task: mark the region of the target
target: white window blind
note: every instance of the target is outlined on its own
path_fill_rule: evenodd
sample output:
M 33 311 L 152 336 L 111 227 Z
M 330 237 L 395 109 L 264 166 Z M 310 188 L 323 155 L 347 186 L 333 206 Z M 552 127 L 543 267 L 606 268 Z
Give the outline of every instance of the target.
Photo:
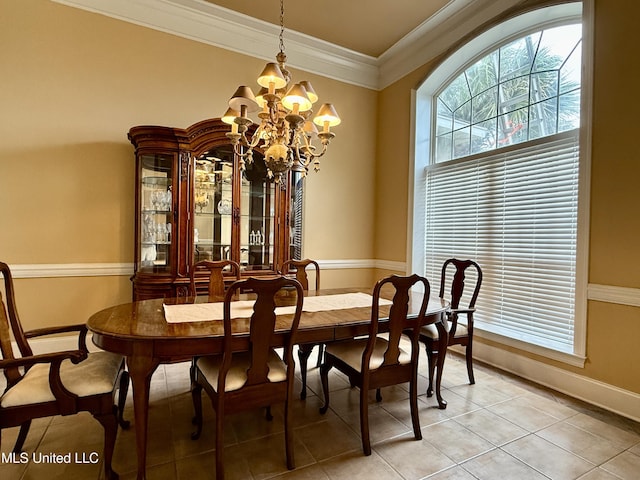
M 476 328 L 565 352 L 573 352 L 578 193 L 579 151 L 578 130 L 546 138 L 502 152 L 431 165 L 426 168 L 425 211 L 425 273 L 432 282 L 439 281 L 442 263 L 448 258 L 471 259 L 480 264 L 484 277 L 474 316 Z

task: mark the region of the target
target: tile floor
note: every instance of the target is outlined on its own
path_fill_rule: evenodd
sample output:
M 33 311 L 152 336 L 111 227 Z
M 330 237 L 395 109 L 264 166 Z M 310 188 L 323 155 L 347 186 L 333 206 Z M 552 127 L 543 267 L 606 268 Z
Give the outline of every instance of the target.
M 370 424 L 373 454 L 363 457 L 359 435 L 358 394 L 338 372 L 330 375 L 331 407 L 325 416 L 319 414 L 321 388 L 317 368 L 309 369 L 310 392 L 305 402 L 296 398 L 294 409 L 296 470 L 286 470 L 281 409 L 274 408 L 275 420 L 268 422 L 261 411 L 229 417 L 226 424 L 225 453 L 226 474 L 229 479 L 337 480 L 414 479 L 446 480 L 499 479 L 611 480 L 640 478 L 640 424 L 609 413 L 479 364 L 475 367 L 476 385 L 468 386 L 463 359 L 450 353 L 446 361 L 443 396 L 448 402 L 447 410 L 439 410 L 434 399 L 419 395 L 420 419 L 424 440 L 415 441 L 411 429 L 407 389 L 402 387 L 383 388 L 383 401 L 377 405 L 370 394 Z M 180 479 L 197 480 L 214 478 L 214 414 L 209 402 L 205 401 L 205 428 L 199 441 L 190 440 L 192 411 L 187 363 L 162 365 L 153 376 L 149 419 L 148 478 L 161 480 Z M 35 421 L 24 448 L 29 453 L 76 453 L 89 462 L 102 451 L 102 429 L 89 414 Z M 45 464 L 41 463 L 11 464 L 4 457 L 0 466 L 0 478 L 8 480 L 29 479 L 101 479 L 102 463 Z M 136 460 L 134 431 L 119 431 L 113 466 L 123 480 L 135 478 Z M 13 444 L 18 429 L 2 431 L 2 453 L 6 456 Z M 426 389 L 425 370 L 426 358 L 421 357 L 420 392 Z M 130 397 L 127 404 L 127 418 L 134 419 Z

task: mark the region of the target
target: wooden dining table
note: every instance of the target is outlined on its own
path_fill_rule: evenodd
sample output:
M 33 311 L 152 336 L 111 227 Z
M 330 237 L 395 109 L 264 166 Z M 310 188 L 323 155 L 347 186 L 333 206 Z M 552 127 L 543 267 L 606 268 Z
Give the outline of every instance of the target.
M 194 305 L 212 303 L 210 298 L 205 296 L 168 299 L 151 299 L 118 305 L 100 311 L 92 315 L 87 322 L 94 344 L 104 350 L 124 355 L 132 383 L 138 468 L 137 479 L 146 479 L 147 430 L 150 383 L 152 375 L 159 364 L 188 360 L 195 356 L 221 353 L 223 342 L 223 322 L 219 320 L 191 321 L 168 322 L 164 311 L 174 305 Z M 303 310 L 297 334 L 297 344 L 308 344 L 329 342 L 367 334 L 371 315 L 371 303 L 366 306 L 343 305 L 335 309 L 319 311 L 307 311 Z M 446 401 L 441 397 L 440 386 L 448 338 L 446 333 L 440 336 L 437 362 L 436 393 L 439 408 L 446 409 Z M 441 299 L 431 297 L 424 324 L 438 323 L 444 324 L 448 304 Z M 371 290 L 364 288 L 343 288 L 326 290 L 305 291 L 305 297 L 314 297 L 353 294 L 370 294 Z M 290 325 L 291 315 L 277 313 L 276 346 L 281 346 Z M 239 350 L 248 343 L 248 322 L 238 318 L 233 332 Z M 389 314 L 389 305 L 381 305 L 380 310 L 380 329 L 384 330 L 384 320 Z M 292 305 L 295 299 L 294 293 L 290 296 L 285 293 L 279 300 L 283 306 Z M 410 315 L 417 315 L 421 298 L 410 303 Z M 237 300 L 252 300 L 252 294 L 241 294 Z

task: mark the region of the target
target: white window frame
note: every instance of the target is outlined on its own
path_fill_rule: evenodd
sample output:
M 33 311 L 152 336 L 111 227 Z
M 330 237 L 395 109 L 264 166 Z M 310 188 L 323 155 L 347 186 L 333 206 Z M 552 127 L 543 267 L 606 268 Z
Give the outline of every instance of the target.
M 580 166 L 578 212 L 578 230 L 576 250 L 576 284 L 573 353 L 566 353 L 500 335 L 477 328 L 474 331 L 476 336 L 564 363 L 583 368 L 586 358 L 586 344 L 589 214 L 591 147 L 591 118 L 593 38 L 593 0 L 583 1 L 540 8 L 510 19 L 480 34 L 454 52 L 432 71 L 426 79 L 412 93 L 412 144 L 411 159 L 414 167 L 410 168 L 409 191 L 409 204 L 410 220 L 408 224 L 407 266 L 409 271 L 424 274 L 425 259 L 424 230 L 425 207 L 424 202 L 425 169 L 434 150 L 431 138 L 433 117 L 433 97 L 442 86 L 453 80 L 463 66 L 493 51 L 498 44 L 525 36 L 530 33 L 578 20 L 583 24 L 582 52 L 580 151 Z

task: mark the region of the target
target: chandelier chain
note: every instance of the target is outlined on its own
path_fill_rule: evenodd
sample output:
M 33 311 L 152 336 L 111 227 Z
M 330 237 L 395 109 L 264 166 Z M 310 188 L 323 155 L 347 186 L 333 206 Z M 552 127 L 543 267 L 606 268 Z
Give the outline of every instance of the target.
M 284 42 L 283 38 L 284 32 L 284 0 L 280 0 L 280 25 L 279 44 L 280 52 L 284 53 Z

